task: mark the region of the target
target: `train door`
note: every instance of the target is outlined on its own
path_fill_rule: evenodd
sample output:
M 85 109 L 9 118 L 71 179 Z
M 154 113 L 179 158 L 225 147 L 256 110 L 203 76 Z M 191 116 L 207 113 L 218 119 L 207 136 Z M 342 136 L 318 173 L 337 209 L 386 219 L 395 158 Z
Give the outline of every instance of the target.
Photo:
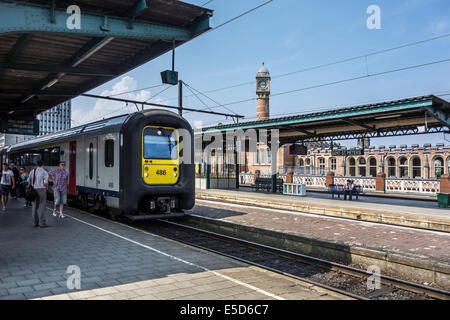
M 98 173 L 98 164 L 97 160 L 98 148 L 97 137 L 92 138 L 87 138 L 85 141 L 86 158 L 85 163 L 85 187 L 97 189 Z
M 76 149 L 76 141 L 71 141 L 69 144 L 69 194 L 71 195 L 75 195 L 76 193 L 76 154 L 77 156 Z

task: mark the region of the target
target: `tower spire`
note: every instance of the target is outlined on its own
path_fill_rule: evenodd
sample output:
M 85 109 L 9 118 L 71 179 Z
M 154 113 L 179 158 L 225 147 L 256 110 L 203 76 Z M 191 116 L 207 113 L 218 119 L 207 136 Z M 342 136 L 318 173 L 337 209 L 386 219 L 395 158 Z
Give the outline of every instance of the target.
M 268 70 L 265 66 L 265 62 L 262 62 L 262 65 L 258 71 L 256 77 L 256 83 L 257 105 L 257 121 L 269 119 L 270 115 L 269 108 L 270 84 L 271 79 L 270 74 Z

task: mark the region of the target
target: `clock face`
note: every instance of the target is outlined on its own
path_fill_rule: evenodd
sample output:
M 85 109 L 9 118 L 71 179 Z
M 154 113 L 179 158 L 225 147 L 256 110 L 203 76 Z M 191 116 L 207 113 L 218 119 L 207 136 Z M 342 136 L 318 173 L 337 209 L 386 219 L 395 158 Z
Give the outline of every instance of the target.
M 264 89 L 267 87 L 267 82 L 265 81 L 260 81 L 259 84 L 259 88 Z

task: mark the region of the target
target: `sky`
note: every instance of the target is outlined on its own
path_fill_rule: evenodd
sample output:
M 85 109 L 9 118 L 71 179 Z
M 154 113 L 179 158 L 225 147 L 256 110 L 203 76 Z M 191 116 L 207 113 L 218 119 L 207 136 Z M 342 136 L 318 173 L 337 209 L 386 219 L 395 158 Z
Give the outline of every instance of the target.
M 450 34 L 450 0 L 315 0 L 274 0 L 268 4 L 222 27 L 200 36 L 177 48 L 175 56 L 175 69 L 179 74 L 179 78 L 193 88 L 202 92 L 242 84 L 243 85 L 206 94 L 213 100 L 200 96 L 201 101 L 184 88 L 184 107 L 206 109 L 205 105 L 215 111 L 240 113 L 246 117 L 242 121 L 254 121 L 256 114 L 256 100 L 227 105 L 228 110 L 217 105 L 256 98 L 255 77 L 263 61 L 272 75 L 271 94 L 314 86 L 361 76 L 450 58 L 450 36 L 389 52 L 355 60 L 339 64 L 281 77 L 276 76 L 295 71 L 363 55 L 409 43 Z M 450 102 L 450 61 L 424 67 L 271 97 L 270 110 L 272 117 L 294 114 L 306 113 L 433 94 Z M 161 84 L 160 72 L 171 68 L 172 55 L 168 53 L 89 92 L 101 95 L 111 95 L 143 88 L 148 88 L 117 97 L 177 105 L 177 86 L 166 85 L 148 89 Z M 79 97 L 72 101 L 72 122 L 73 126 L 116 115 L 135 111 L 135 105 Z M 215 11 L 210 21 L 212 28 L 266 1 L 264 0 L 212 0 L 205 6 Z M 387 145 L 437 143 L 450 144 L 450 135 L 439 134 L 371 139 L 372 145 Z M 195 126 L 231 122 L 226 117 L 184 112 L 184 116 Z M 381 29 L 369 29 L 366 24 L 371 15 L 366 12 L 370 5 L 377 5 L 380 9 Z M 186 1 L 196 5 L 203 5 L 208 0 Z M 348 146 L 355 145 L 356 140 L 341 143 Z

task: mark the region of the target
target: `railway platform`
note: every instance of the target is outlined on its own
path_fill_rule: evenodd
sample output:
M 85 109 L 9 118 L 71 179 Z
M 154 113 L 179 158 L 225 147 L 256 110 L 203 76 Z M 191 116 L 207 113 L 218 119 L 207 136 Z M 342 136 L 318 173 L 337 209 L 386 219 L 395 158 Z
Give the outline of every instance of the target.
M 32 227 L 31 208 L 23 208 L 23 200 L 9 200 L 7 211 L 0 213 L 0 299 L 135 299 L 139 300 L 174 299 L 211 300 L 228 299 L 232 300 L 263 299 L 340 299 L 344 297 L 307 283 L 192 247 L 151 234 L 135 227 L 109 220 L 73 209 L 66 209 L 66 218 L 61 219 L 53 217 L 50 210 L 46 211 L 48 228 Z
M 196 190 L 196 199 L 220 201 L 246 205 L 248 204 L 266 208 L 282 209 L 326 216 L 338 217 L 362 221 L 375 222 L 433 230 L 440 231 L 450 232 L 450 210 L 438 207 L 437 200 L 435 202 L 411 199 L 401 199 L 389 197 L 374 197 L 360 196 L 358 200 L 346 201 L 342 199 L 332 198 L 330 194 L 317 192 L 308 192 L 306 197 L 301 197 L 261 192 L 252 192 L 245 189 L 237 190 Z
M 434 283 L 449 290 L 450 286 L 450 233 L 446 231 L 436 231 L 428 226 L 433 225 L 450 223 L 449 210 L 434 208 L 434 203 L 393 199 L 387 199 L 385 203 L 379 203 L 381 199 L 362 199 L 358 201 L 331 200 L 320 194 L 315 197 L 298 198 L 284 195 L 225 190 L 202 190 L 197 192 L 196 206 L 191 210 L 187 220 L 191 224 L 214 231 L 284 249 L 348 264 L 352 264 L 366 268 L 371 265 L 377 265 L 385 273 L 419 281 L 423 283 Z M 402 223 L 401 217 L 406 221 L 421 221 L 415 224 Z

